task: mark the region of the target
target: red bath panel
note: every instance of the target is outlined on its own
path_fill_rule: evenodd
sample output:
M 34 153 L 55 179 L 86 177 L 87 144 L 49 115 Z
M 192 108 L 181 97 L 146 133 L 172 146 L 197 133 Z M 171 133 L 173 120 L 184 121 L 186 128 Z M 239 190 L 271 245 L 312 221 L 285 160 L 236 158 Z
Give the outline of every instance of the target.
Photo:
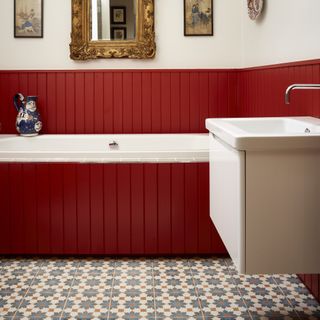
M 213 226 L 209 216 L 209 203 L 208 164 L 195 164 L 65 164 L 0 164 L 0 190 L 1 194 L 0 211 L 1 218 L 0 233 L 0 254 L 113 254 L 128 255 L 213 254 L 226 253 L 225 249 Z

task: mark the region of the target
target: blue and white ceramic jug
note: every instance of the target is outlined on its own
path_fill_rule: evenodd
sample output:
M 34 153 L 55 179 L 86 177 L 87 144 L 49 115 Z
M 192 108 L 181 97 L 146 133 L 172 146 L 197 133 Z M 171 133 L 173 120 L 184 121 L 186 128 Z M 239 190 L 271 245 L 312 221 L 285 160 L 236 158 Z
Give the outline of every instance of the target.
M 21 93 L 17 93 L 14 97 L 14 103 L 16 110 L 17 108 L 18 114 L 16 120 L 16 128 L 20 135 L 25 136 L 34 136 L 38 134 L 42 128 L 42 124 L 39 112 L 37 110 L 37 96 L 29 96 L 25 99 Z

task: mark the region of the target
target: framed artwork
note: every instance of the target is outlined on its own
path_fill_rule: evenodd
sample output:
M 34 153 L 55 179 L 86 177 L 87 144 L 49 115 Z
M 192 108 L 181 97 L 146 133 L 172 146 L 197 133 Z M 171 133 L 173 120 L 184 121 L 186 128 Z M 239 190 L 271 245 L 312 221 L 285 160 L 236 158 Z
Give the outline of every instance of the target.
M 122 6 L 111 6 L 111 24 L 126 24 L 126 7 Z
M 184 0 L 184 36 L 213 36 L 213 0 Z
M 14 0 L 14 38 L 43 38 L 43 0 Z
M 127 36 L 126 32 L 126 28 L 124 27 L 112 27 L 111 30 L 111 38 L 112 40 L 116 40 L 120 41 L 122 40 L 126 40 Z

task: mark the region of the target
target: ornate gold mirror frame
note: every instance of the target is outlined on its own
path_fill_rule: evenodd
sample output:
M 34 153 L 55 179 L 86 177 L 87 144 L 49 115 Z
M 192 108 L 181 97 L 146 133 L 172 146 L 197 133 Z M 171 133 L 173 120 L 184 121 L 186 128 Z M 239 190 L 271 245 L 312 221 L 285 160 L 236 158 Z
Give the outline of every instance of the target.
M 72 0 L 72 27 L 70 49 L 70 58 L 74 60 L 84 60 L 102 58 L 133 58 L 140 59 L 153 58 L 156 51 L 154 27 L 154 0 L 138 0 L 137 24 L 136 39 L 132 40 L 119 41 L 99 40 L 95 41 L 91 40 L 90 29 L 90 4 L 91 0 Z

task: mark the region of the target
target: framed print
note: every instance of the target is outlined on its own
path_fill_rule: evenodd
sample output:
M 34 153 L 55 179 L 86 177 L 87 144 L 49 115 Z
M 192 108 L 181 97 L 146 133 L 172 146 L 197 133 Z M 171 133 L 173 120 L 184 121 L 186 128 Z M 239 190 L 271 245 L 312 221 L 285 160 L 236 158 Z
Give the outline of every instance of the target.
M 14 0 L 14 38 L 43 38 L 43 0 Z
M 124 27 L 112 27 L 111 30 L 111 39 L 114 40 L 120 40 L 118 41 L 126 40 L 127 37 L 126 32 L 126 28 Z
M 184 36 L 213 36 L 213 0 L 184 0 Z
M 126 24 L 126 7 L 122 6 L 111 6 L 111 24 Z

